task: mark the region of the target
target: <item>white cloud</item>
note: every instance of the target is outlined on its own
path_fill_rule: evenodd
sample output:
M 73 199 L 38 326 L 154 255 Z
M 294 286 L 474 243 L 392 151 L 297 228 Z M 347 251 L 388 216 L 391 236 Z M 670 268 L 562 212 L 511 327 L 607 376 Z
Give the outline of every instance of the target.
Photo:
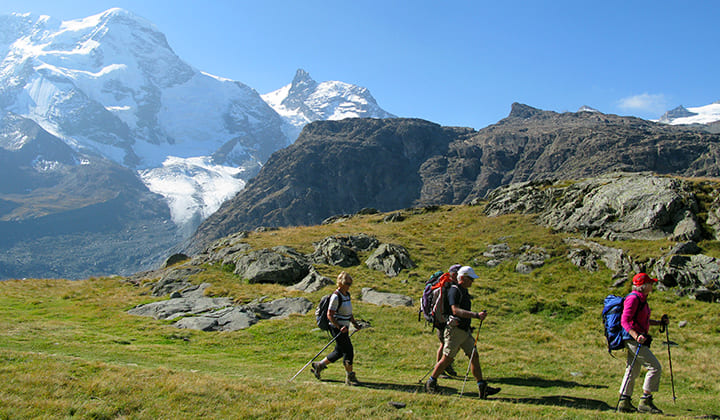
M 655 113 L 659 114 L 665 112 L 668 108 L 668 102 L 663 94 L 654 94 L 644 93 L 637 95 L 624 98 L 618 101 L 618 107 L 626 111 L 641 112 Z

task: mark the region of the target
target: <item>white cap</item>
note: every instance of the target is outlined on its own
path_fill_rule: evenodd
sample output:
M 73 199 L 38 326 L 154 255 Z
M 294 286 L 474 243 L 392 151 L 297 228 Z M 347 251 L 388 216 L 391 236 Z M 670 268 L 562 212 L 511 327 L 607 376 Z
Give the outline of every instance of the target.
M 474 271 L 472 267 L 468 266 L 464 266 L 459 269 L 458 273 L 458 277 L 467 276 L 472 278 L 475 279 L 479 278 L 479 277 Z

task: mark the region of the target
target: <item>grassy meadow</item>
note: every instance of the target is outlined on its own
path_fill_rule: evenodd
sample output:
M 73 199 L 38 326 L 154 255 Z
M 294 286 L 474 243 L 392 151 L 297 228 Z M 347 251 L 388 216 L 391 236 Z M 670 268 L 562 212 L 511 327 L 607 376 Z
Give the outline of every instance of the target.
M 313 314 L 263 322 L 242 331 L 215 333 L 176 329 L 168 322 L 126 314 L 127 309 L 153 301 L 148 284 L 137 286 L 116 277 L 72 281 L 35 279 L 0 282 L 0 419 L 51 418 L 111 419 L 362 418 L 528 418 L 535 419 L 640 417 L 614 414 L 624 363 L 624 353 L 608 356 L 599 315 L 605 295 L 626 293 L 629 288 L 611 289 L 612 273 L 603 267 L 597 272 L 582 271 L 568 261 L 564 235 L 533 224 L 528 216 L 483 217 L 482 207 L 446 206 L 435 212 L 408 216 L 402 223 L 381 223 L 382 215 L 363 216 L 332 225 L 288 228 L 251 234 L 247 240 L 256 248 L 287 244 L 306 254 L 313 251 L 312 243 L 327 236 L 366 233 L 407 248 L 417 267 L 391 279 L 362 265 L 346 269 L 355 280 L 351 290 L 355 315 L 374 325 L 353 335 L 356 357 L 355 368 L 362 387 L 346 387 L 340 362 L 325 369 L 321 383 L 306 369 L 292 382 L 287 381 L 329 341 L 327 334 L 316 329 Z M 720 305 L 677 297 L 672 291 L 655 291 L 648 300 L 655 318 L 666 312 L 671 317 L 670 338 L 680 345 L 671 348 L 676 400 L 673 404 L 665 336 L 654 330 L 653 350 L 664 367 L 660 390 L 654 402 L 669 415 L 691 418 L 720 418 L 720 384 Z M 471 375 L 461 396 L 462 379 L 440 379 L 441 395 L 426 395 L 419 381 L 432 366 L 438 341 L 424 322 L 418 322 L 419 296 L 427 276 L 456 262 L 472 265 L 481 278 L 472 286 L 473 310 L 486 309 L 489 315 L 480 329 L 478 350 L 485 376 L 493 386 L 502 386 L 501 394 L 480 401 Z M 265 295 L 271 298 L 305 296 L 315 303 L 333 287 L 308 295 L 277 285 L 250 285 L 216 265 L 191 280 L 214 285 L 205 292 L 214 296 L 231 296 L 240 304 Z M 524 243 L 546 248 L 552 255 L 544 266 L 525 276 L 514 271 L 516 259 L 492 268 L 485 266 L 487 245 L 505 242 L 516 252 Z M 378 307 L 358 300 L 362 287 L 413 296 L 416 306 L 404 308 Z M 664 241 L 628 241 L 609 245 L 623 248 L 636 258 L 658 258 L 674 244 Z M 464 377 L 469 359 L 459 354 L 454 368 Z M 334 279 L 341 268 L 319 265 L 319 272 Z M 720 252 L 716 241 L 699 244 L 711 255 Z M 389 402 L 405 403 L 405 408 L 394 408 Z M 679 328 L 678 321 L 687 321 L 687 326 Z

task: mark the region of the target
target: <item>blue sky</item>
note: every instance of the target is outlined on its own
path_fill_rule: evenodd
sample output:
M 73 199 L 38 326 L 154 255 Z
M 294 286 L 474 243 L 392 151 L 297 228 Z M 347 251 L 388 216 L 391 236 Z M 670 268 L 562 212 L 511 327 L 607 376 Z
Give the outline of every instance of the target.
M 382 108 L 399 116 L 421 118 L 445 125 L 483 128 L 507 116 L 513 101 L 556 112 L 575 111 L 585 104 L 606 113 L 656 119 L 665 111 L 680 105 L 688 107 L 702 106 L 720 100 L 718 81 L 720 26 L 720 2 L 714 1 L 507 1 L 416 0 L 410 1 L 230 0 L 116 0 L 2 0 L 0 15 L 16 11 L 44 14 L 63 20 L 82 18 L 115 7 L 124 8 L 153 22 L 166 36 L 171 47 L 184 60 L 199 70 L 245 83 L 263 94 L 288 84 L 299 67 L 307 70 L 316 81 L 337 80 L 368 87 Z

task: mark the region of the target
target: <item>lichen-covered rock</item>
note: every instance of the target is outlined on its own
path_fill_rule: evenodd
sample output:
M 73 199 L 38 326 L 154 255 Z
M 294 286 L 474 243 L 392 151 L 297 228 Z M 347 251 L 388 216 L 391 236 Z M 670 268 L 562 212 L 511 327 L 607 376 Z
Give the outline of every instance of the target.
M 503 187 L 491 192 L 485 214 L 493 216 L 516 212 L 539 214 L 536 221 L 557 231 L 574 232 L 590 237 L 600 237 L 611 240 L 640 239 L 649 240 L 667 238 L 675 240 L 700 240 L 702 229 L 695 215 L 698 210 L 697 201 L 687 182 L 679 179 L 659 176 L 648 173 L 612 173 L 569 184 L 559 183 L 548 186 L 540 183 L 525 183 Z
M 361 301 L 377 305 L 400 306 L 413 306 L 413 298 L 404 295 L 377 291 L 372 288 L 362 288 L 361 293 Z
M 310 265 L 306 258 L 301 254 L 289 249 L 278 249 L 264 249 L 247 253 L 239 256 L 234 260 L 235 268 L 234 273 L 251 283 L 273 283 L 285 285 L 291 285 L 296 283 L 303 279 L 310 271 Z
M 391 277 L 395 277 L 404 269 L 409 269 L 415 267 L 414 263 L 410 258 L 409 253 L 406 248 L 395 244 L 381 244 L 370 256 L 365 262 L 368 268 L 384 272 Z

